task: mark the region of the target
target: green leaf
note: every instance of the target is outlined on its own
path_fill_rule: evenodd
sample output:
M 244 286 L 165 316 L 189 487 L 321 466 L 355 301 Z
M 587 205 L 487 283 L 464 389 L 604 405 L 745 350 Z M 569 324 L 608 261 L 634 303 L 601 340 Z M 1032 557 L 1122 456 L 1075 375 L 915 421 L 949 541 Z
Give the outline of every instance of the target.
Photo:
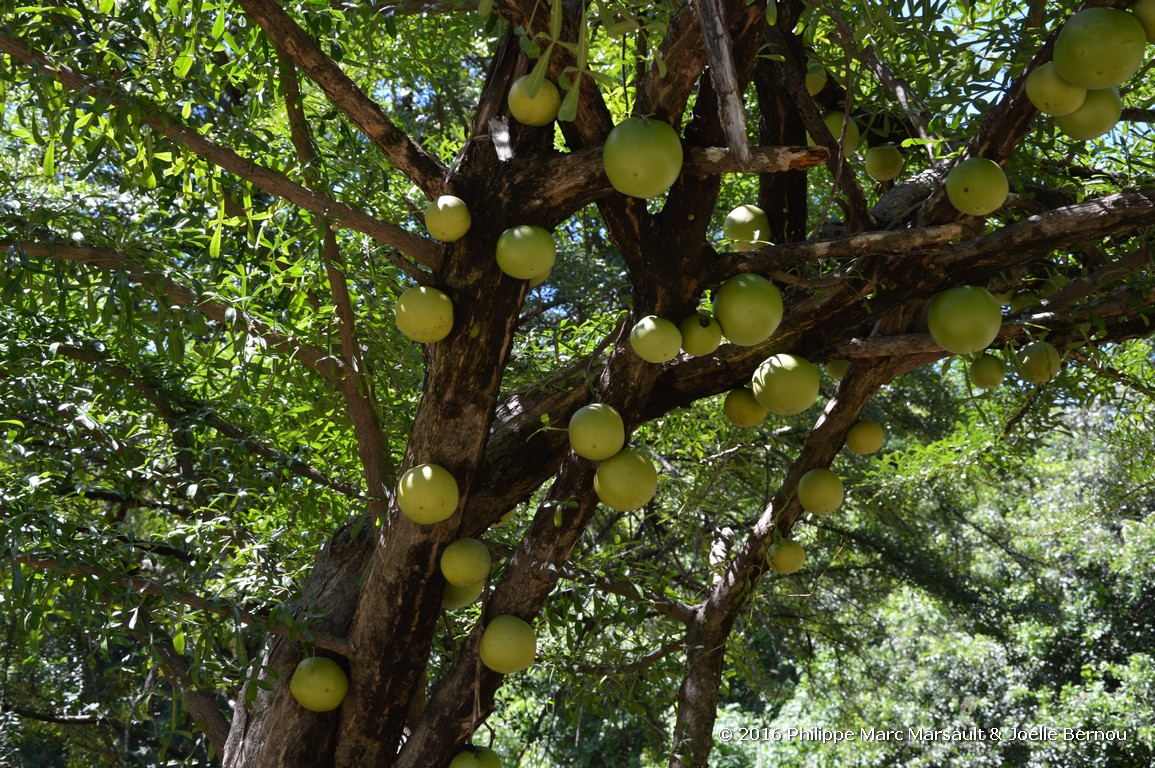
M 573 121 L 576 117 L 580 94 L 581 72 L 575 78 L 566 93 L 560 106 L 557 119 L 561 121 Z
M 43 158 L 43 171 L 46 176 L 50 177 L 55 175 L 55 139 L 50 139 L 46 146 Z

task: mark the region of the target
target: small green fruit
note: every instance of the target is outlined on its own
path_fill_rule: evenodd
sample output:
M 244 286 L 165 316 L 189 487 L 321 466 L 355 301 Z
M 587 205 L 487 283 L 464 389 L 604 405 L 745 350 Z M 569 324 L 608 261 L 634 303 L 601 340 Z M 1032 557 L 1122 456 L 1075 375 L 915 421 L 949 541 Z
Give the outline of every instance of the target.
M 600 463 L 594 476 L 594 489 L 600 501 L 610 508 L 620 511 L 631 511 L 645 506 L 655 495 L 657 487 L 657 472 L 650 460 L 626 448 L 614 456 Z
M 348 692 L 349 682 L 346 673 L 339 663 L 330 658 L 313 656 L 303 659 L 296 667 L 290 681 L 290 691 L 295 700 L 304 708 L 316 712 L 329 712 L 339 707 Z
M 970 364 L 969 372 L 971 380 L 975 386 L 986 389 L 998 387 L 1005 378 L 1005 365 L 999 357 L 988 353 L 984 354 Z
M 771 281 L 762 276 L 750 273 L 742 273 L 727 279 L 714 295 L 713 308 L 723 334 L 730 342 L 740 346 L 753 346 L 769 338 L 778 327 L 783 317 L 783 305 L 780 291 Z
M 902 153 L 892 143 L 870 147 L 867 151 L 865 157 L 865 170 L 870 177 L 878 181 L 890 181 L 897 177 L 902 170 L 904 163 Z
M 427 463 L 412 467 L 402 475 L 397 487 L 397 502 L 401 512 L 412 521 L 418 524 L 432 524 L 441 522 L 451 517 L 456 510 L 459 499 L 459 493 L 456 481 L 451 473 L 439 465 Z
M 500 759 L 496 752 L 484 746 L 470 745 L 456 755 L 450 763 L 448 768 L 503 768 Z
M 531 96 L 528 91 L 530 75 L 524 75 L 513 82 L 508 95 L 508 103 L 511 115 L 520 123 L 531 126 L 543 126 L 552 122 L 557 116 L 561 101 L 557 87 L 550 80 L 543 80 L 536 92 Z
M 444 195 L 429 203 L 424 212 L 425 227 L 432 237 L 443 242 L 453 242 L 462 238 L 468 231 L 471 225 L 471 214 L 465 202 L 456 196 Z
M 930 332 L 935 341 L 946 351 L 956 354 L 969 354 L 986 348 L 997 337 L 1002 321 L 1001 308 L 997 299 L 982 286 L 962 286 L 943 291 L 934 298 L 929 311 L 928 322 Z
M 446 584 L 441 603 L 442 608 L 446 610 L 458 610 L 474 603 L 481 595 L 485 585 L 484 580 L 477 583 L 459 587 L 451 584 Z
M 531 666 L 536 655 L 536 636 L 532 627 L 526 622 L 518 617 L 506 614 L 495 617 L 484 629 L 480 642 L 479 653 L 482 663 L 491 670 L 503 674 L 512 674 L 526 669 Z
M 1055 124 L 1066 136 L 1077 141 L 1091 140 L 1109 133 L 1118 122 L 1122 114 L 1122 101 L 1117 91 L 1113 88 L 1099 90 L 1089 90 L 1082 105 L 1072 113 L 1054 119 Z
M 948 198 L 953 206 L 962 213 L 977 216 L 984 216 L 998 209 L 1005 201 L 1009 193 L 1009 184 L 1001 167 L 993 161 L 986 158 L 976 157 L 965 160 L 953 167 L 947 176 L 945 183 Z
M 827 70 L 820 64 L 813 62 L 809 64 L 805 78 L 805 84 L 807 92 L 811 96 L 816 96 L 826 85 L 828 78 Z
M 786 575 L 794 573 L 803 567 L 805 560 L 805 551 L 803 547 L 793 540 L 782 540 L 771 546 L 766 557 L 771 568 L 780 574 Z
M 569 443 L 574 452 L 586 459 L 601 461 L 616 455 L 625 444 L 625 431 L 623 421 L 618 411 L 608 404 L 594 403 L 578 409 L 570 419 L 568 426 Z
M 682 348 L 688 355 L 696 357 L 712 354 L 720 346 L 722 338 L 722 330 L 718 321 L 709 315 L 702 312 L 698 312 L 680 321 L 678 326 L 682 339 Z
M 876 422 L 868 420 L 859 420 L 849 431 L 847 435 L 846 444 L 851 451 L 860 455 L 869 455 L 881 449 L 885 441 L 885 433 L 881 425 Z
M 825 367 L 828 374 L 837 381 L 841 381 L 848 369 L 850 364 L 850 360 L 837 359 L 828 361 Z
M 402 293 L 395 306 L 395 323 L 398 330 L 411 340 L 422 344 L 438 342 L 448 336 L 453 326 L 453 304 L 447 295 L 438 289 L 426 286 L 414 286 Z
M 802 506 L 806 511 L 816 515 L 828 514 L 840 507 L 844 499 L 844 488 L 841 480 L 832 470 L 825 468 L 816 468 L 805 473 L 799 481 L 797 490 L 798 498 Z
M 678 354 L 682 345 L 682 337 L 677 325 L 670 321 L 653 315 L 649 315 L 641 319 L 632 329 L 629 336 L 629 344 L 637 355 L 648 362 L 658 364 L 674 359 Z
M 735 250 L 741 251 L 752 250 L 769 244 L 769 224 L 768 217 L 762 209 L 754 205 L 746 204 L 737 207 L 726 216 L 723 228 L 723 236 L 731 242 Z
M 453 586 L 464 587 L 483 582 L 488 576 L 492 567 L 492 557 L 486 545 L 477 539 L 463 538 L 450 543 L 443 551 L 440 560 L 440 569 L 447 582 Z
M 645 199 L 657 197 L 665 193 L 680 175 L 683 159 L 683 151 L 679 135 L 669 124 L 657 119 L 641 118 L 630 118 L 615 126 L 607 137 L 603 150 L 603 167 L 612 186 L 622 194 Z
M 817 368 L 803 357 L 787 354 L 778 354 L 769 358 L 760 365 L 753 375 L 751 388 L 758 402 L 772 413 L 787 416 L 799 414 L 809 408 L 816 400 L 819 392 L 819 374 Z
M 1024 86 L 1029 100 L 1041 113 L 1053 116 L 1069 115 L 1083 105 L 1088 90 L 1080 86 L 1072 85 L 1058 75 L 1053 62 L 1047 62 L 1031 72 Z
M 853 118 L 848 118 L 841 112 L 831 112 L 824 116 L 824 121 L 832 136 L 839 140 L 844 155 L 849 155 L 854 153 L 860 145 L 861 139 L 860 131 Z M 845 131 L 843 130 L 845 120 Z
M 1053 51 L 1053 58 L 1058 74 L 1068 82 L 1091 90 L 1112 88 L 1128 80 L 1138 71 L 1144 59 L 1148 36 L 1143 24 L 1135 15 L 1119 9 L 1096 7 L 1079 11 L 1068 19 L 1056 38 Z
M 1046 383 L 1057 375 L 1061 366 L 1061 358 L 1056 348 L 1048 342 L 1041 341 L 1028 344 L 1019 353 L 1018 368 L 1020 376 L 1025 380 L 1033 384 L 1040 385 Z
M 766 416 L 768 412 L 758 401 L 749 387 L 742 387 L 728 392 L 723 404 L 723 414 L 734 425 L 740 427 L 753 427 L 760 423 Z
M 1127 9 L 1141 22 L 1144 27 L 1148 43 L 1155 43 L 1155 0 L 1138 0 Z
M 496 249 L 496 259 L 501 270 L 506 274 L 517 279 L 530 280 L 544 279 L 550 272 L 556 260 L 556 244 L 551 234 L 542 227 L 534 225 L 519 225 L 505 230 L 498 238 Z

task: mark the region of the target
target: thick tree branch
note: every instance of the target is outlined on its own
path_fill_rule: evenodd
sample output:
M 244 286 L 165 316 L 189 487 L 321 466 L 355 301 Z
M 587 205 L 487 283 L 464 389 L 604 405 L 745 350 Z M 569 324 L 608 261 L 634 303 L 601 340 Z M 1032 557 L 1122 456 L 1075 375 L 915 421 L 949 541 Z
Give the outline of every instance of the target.
M 745 108 L 736 72 L 731 40 L 721 0 L 698 0 L 693 4 L 697 9 L 709 63 L 709 70 L 714 86 L 729 151 L 739 168 L 745 168 L 751 158 L 746 129 Z
M 35 71 L 46 74 L 70 89 L 88 94 L 136 113 L 142 122 L 204 160 L 248 181 L 268 193 L 289 201 L 307 210 L 330 217 L 342 226 L 362 233 L 385 245 L 395 248 L 425 266 L 436 269 L 442 259 L 441 248 L 432 241 L 409 232 L 396 225 L 379 220 L 360 210 L 318 194 L 295 182 L 279 172 L 242 157 L 230 149 L 220 146 L 180 122 L 177 118 L 66 67 L 55 64 L 20 40 L 0 36 L 0 51 L 28 65 Z M 421 272 L 405 259 L 390 252 L 389 259 L 404 272 L 416 278 Z
M 605 174 L 602 163 L 602 143 L 563 154 L 551 154 L 548 160 L 550 172 L 543 175 L 541 168 L 543 158 L 538 154 L 513 159 L 511 186 L 516 190 L 526 190 L 521 196 L 530 202 L 528 211 L 538 211 L 549 220 L 564 218 L 585 205 L 611 195 L 614 191 Z M 731 173 L 769 174 L 809 169 L 825 163 L 830 153 L 826 147 L 749 147 L 750 157 L 744 167 L 727 147 L 686 147 L 682 171 L 684 176 L 705 177 Z
M 345 113 L 378 148 L 388 156 L 391 162 L 432 199 L 446 192 L 447 169 L 415 143 L 386 116 L 379 106 L 348 77 L 336 62 L 324 53 L 310 34 L 296 23 L 275 0 L 238 0 L 247 15 L 262 28 L 276 47 L 294 61 L 325 93 L 331 103 Z

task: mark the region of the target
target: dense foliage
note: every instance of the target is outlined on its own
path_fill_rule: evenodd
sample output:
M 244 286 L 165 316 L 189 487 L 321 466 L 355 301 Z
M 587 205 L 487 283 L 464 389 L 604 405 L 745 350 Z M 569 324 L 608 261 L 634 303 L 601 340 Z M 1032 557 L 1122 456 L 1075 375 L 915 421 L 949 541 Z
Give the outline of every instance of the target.
M 1075 4 L 723 2 L 406 0 L 361 3 L 253 0 L 0 0 L 0 718 L 0 766 L 443 765 L 468 741 L 493 745 L 506 765 L 645 766 L 927 765 L 1144 766 L 1155 762 L 1155 449 L 1150 436 L 1155 417 L 1155 292 L 1148 240 L 1155 219 L 1152 58 L 1122 87 L 1123 119 L 1102 139 L 1071 141 L 1022 92 Z M 641 361 L 627 342 L 629 328 L 649 313 L 678 320 L 711 303 L 723 279 L 756 271 L 782 288 L 786 319 L 769 341 L 658 365 Z M 633 512 L 597 504 L 591 463 L 568 451 L 567 419 L 587 402 L 609 402 L 623 413 L 631 446 L 659 469 L 658 495 Z M 985 285 L 1004 305 L 994 352 L 1008 363 L 1003 385 L 983 390 L 927 333 L 926 300 L 951 285 Z M 612 124 L 645 114 L 678 128 L 688 159 L 668 196 L 643 202 L 614 192 L 602 171 L 600 147 Z M 823 366 L 816 405 L 741 428 L 725 418 L 722 401 L 771 354 L 791 351 Z M 433 460 L 451 468 L 463 493 L 448 522 L 418 527 L 397 512 L 394 489 L 404 469 Z M 959 217 L 941 183 L 952 163 L 978 155 L 1004 167 L 1012 195 L 989 218 Z M 548 227 L 558 247 L 557 266 L 540 286 L 503 276 L 492 259 L 497 235 L 521 222 Z M 463 535 L 483 539 L 495 560 L 482 600 L 443 611 L 439 551 Z M 479 632 L 497 613 L 515 613 L 535 625 L 539 655 L 530 671 L 501 677 L 477 662 Z M 305 713 L 287 693 L 295 663 L 311 653 L 337 658 L 350 673 L 350 696 L 337 714 Z M 396 299 L 413 284 L 439 286 L 453 298 L 456 324 L 446 340 L 419 346 L 395 328 Z M 504 94 L 521 74 L 561 83 L 557 127 L 528 128 L 509 118 Z M 1058 737 L 1034 741 L 861 739 L 863 730 L 967 730 L 1057 728 Z M 422 214 L 429 199 L 453 192 L 474 212 L 469 236 L 447 245 L 426 237 Z M 823 516 L 803 513 L 794 490 L 807 469 L 832 467 L 848 489 L 842 508 Z M 721 235 L 727 212 L 749 202 L 767 210 L 773 246 L 739 252 Z M 1055 379 L 1032 385 L 1016 372 L 1017 349 L 1046 337 L 1064 361 Z M 867 146 L 899 144 L 906 164 L 896 182 L 872 182 L 863 169 Z M 884 450 L 863 457 L 842 446 L 860 416 L 885 426 Z M 803 570 L 782 576 L 765 567 L 768 548 L 789 537 L 806 547 Z M 866 143 L 843 154 L 822 114 L 853 116 Z M 808 729 L 851 730 L 860 738 L 840 744 L 782 734 Z M 1062 729 L 1108 731 L 1126 739 L 1065 740 Z M 806 72 L 827 78 L 811 98 Z

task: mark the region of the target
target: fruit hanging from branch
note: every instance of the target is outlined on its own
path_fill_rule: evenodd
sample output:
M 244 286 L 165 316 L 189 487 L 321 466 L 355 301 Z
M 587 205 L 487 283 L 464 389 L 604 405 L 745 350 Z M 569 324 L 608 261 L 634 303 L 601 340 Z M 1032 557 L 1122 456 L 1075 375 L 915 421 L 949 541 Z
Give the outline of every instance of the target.
M 932 300 L 928 317 L 929 332 L 942 349 L 955 354 L 968 354 L 980 351 L 989 346 L 997 336 L 1002 322 L 1001 308 L 998 301 L 991 293 L 981 286 L 962 286 L 943 291 Z
M 445 338 L 452 331 L 454 315 L 452 302 L 446 294 L 438 289 L 426 286 L 415 286 L 408 289 L 399 297 L 395 307 L 395 324 L 399 331 L 408 338 L 419 343 L 435 343 Z
M 602 461 L 616 455 L 623 448 L 625 441 L 624 423 L 618 411 L 608 404 L 600 403 L 593 403 L 577 410 L 570 419 L 568 425 L 568 436 L 571 449 L 581 457 L 595 461 Z
M 443 195 L 430 202 L 424 212 L 424 219 L 427 230 L 433 238 L 442 242 L 454 242 L 462 238 L 467 233 L 471 226 L 471 214 L 464 200 L 458 197 L 450 195 Z
M 491 620 L 484 630 L 480 641 L 479 654 L 482 663 L 489 669 L 502 674 L 511 674 L 525 670 L 531 666 L 536 656 L 536 635 L 531 625 L 517 616 L 506 614 L 498 616 Z
M 814 403 L 819 393 L 820 377 L 816 367 L 802 357 L 785 353 L 771 356 L 757 368 L 752 378 L 751 389 L 758 402 L 770 412 L 778 415 L 789 416 L 800 414 Z
M 753 346 L 769 338 L 780 325 L 783 315 L 783 305 L 780 291 L 769 279 L 753 273 L 741 273 L 726 280 L 714 294 L 713 303 L 714 314 L 720 325 L 723 336 L 732 343 L 741 346 Z
M 641 117 L 627 119 L 613 128 L 607 137 L 603 149 L 603 167 L 612 186 L 622 194 L 643 199 L 658 197 L 666 192 L 679 176 L 683 161 L 683 149 L 678 134 L 669 124 L 657 119 Z
M 339 707 L 348 692 L 349 682 L 345 671 L 337 661 L 326 657 L 314 656 L 303 659 L 296 667 L 290 680 L 290 691 L 295 700 L 304 708 L 316 712 L 329 712 Z
M 996 210 L 1003 205 L 1009 193 L 1009 184 L 1001 167 L 990 159 L 976 157 L 965 160 L 953 167 L 947 176 L 945 183 L 948 198 L 952 205 L 962 213 L 977 216 L 984 216 Z
M 457 483 L 451 472 L 436 464 L 426 463 L 411 468 L 402 475 L 397 488 L 397 503 L 403 515 L 418 524 L 433 524 L 441 522 L 452 516 L 458 506 L 459 492 Z
M 543 280 L 548 276 L 556 260 L 556 244 L 551 234 L 545 228 L 535 225 L 518 225 L 505 230 L 498 238 L 496 249 L 496 258 L 499 268 L 506 274 L 517 279 L 534 281 Z

